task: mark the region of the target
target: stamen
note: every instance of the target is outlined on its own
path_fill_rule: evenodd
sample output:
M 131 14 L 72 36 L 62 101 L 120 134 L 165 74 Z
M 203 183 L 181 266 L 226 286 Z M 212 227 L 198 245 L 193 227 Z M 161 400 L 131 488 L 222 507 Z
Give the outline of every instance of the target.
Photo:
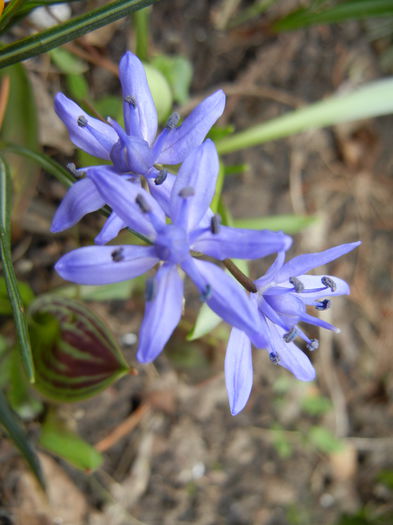
M 154 182 L 156 185 L 160 185 L 166 180 L 168 173 L 166 170 L 162 169 L 159 172 L 159 173 L 155 179 L 154 178 Z
M 154 278 L 153 277 L 146 279 L 145 292 L 145 300 L 149 302 L 153 300 L 156 294 L 157 290 L 156 282 Z
M 321 279 L 322 284 L 326 287 L 329 288 L 333 292 L 337 291 L 336 290 L 337 286 L 334 280 L 331 278 L 327 276 L 323 276 Z
M 284 341 L 287 343 L 289 343 L 293 341 L 298 335 L 298 331 L 296 327 L 292 327 L 292 328 L 289 332 L 284 334 L 283 337 Z
M 272 363 L 276 365 L 278 365 L 280 360 L 280 357 L 278 353 L 273 351 L 269 353 L 269 358 Z
M 77 169 L 75 163 L 68 163 L 66 166 L 70 173 L 76 177 L 79 178 L 85 175 L 85 172 L 81 171 Z
M 123 247 L 119 247 L 112 251 L 111 255 L 114 262 L 120 262 L 124 260 L 124 256 L 123 254 L 124 250 Z
M 310 339 L 310 341 L 307 345 L 306 347 L 309 351 L 313 351 L 319 348 L 319 341 L 316 339 Z
M 201 292 L 200 299 L 202 302 L 206 302 L 207 300 L 211 298 L 212 294 L 212 288 L 210 284 L 207 284 L 204 290 Z
M 182 188 L 178 193 L 179 196 L 183 198 L 187 198 L 192 196 L 195 195 L 195 191 L 193 187 L 189 186 Z
M 135 97 L 131 95 L 128 95 L 124 97 L 124 101 L 129 104 L 133 106 L 135 108 L 137 104 L 136 102 L 136 98 Z
M 139 207 L 143 213 L 147 213 L 151 212 L 151 209 L 147 202 L 145 198 L 142 194 L 138 194 L 135 200 L 136 203 Z
M 219 233 L 221 217 L 217 214 L 214 214 L 211 218 L 210 225 L 211 233 L 213 234 L 217 234 Z
M 169 116 L 169 117 L 166 124 L 166 128 L 171 129 L 172 129 L 176 128 L 179 122 L 180 118 L 180 117 L 179 113 L 175 112 Z
M 315 306 L 316 309 L 322 311 L 330 308 L 331 304 L 331 301 L 327 299 L 325 299 L 323 300 L 318 302 Z
M 294 287 L 296 293 L 300 293 L 304 291 L 304 286 L 302 282 L 296 277 L 291 277 L 290 276 L 289 281 Z
M 88 121 L 86 117 L 83 115 L 82 115 L 78 117 L 77 122 L 78 126 L 84 128 L 82 127 L 86 127 L 88 125 Z

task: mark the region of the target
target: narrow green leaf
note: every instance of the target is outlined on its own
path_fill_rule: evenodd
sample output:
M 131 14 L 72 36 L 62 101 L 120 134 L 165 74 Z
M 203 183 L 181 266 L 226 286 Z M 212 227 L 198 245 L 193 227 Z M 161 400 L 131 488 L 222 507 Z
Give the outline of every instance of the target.
M 10 438 L 18 448 L 27 462 L 42 488 L 45 489 L 45 483 L 38 458 L 25 433 L 22 429 L 16 417 L 10 409 L 2 392 L 0 390 L 0 423 L 5 428 L 8 433 Z
M 77 57 L 67 50 L 62 48 L 55 48 L 48 52 L 52 60 L 62 73 L 71 74 L 81 74 L 87 71 L 88 67 L 86 63 Z
M 1 145 L 1 151 L 14 153 L 25 157 L 37 163 L 46 171 L 57 178 L 61 183 L 68 187 L 72 185 L 75 180 L 72 174 L 67 169 L 47 155 L 16 144 L 5 143 Z
M 218 175 L 216 185 L 214 196 L 211 205 L 211 209 L 215 214 L 218 210 L 219 204 L 221 199 L 221 195 L 223 187 L 225 175 L 225 166 L 220 162 Z
M 4 276 L 6 283 L 8 295 L 11 303 L 16 328 L 18 336 L 21 358 L 30 381 L 34 383 L 34 367 L 29 337 L 23 303 L 18 288 L 18 284 L 12 262 L 11 250 L 10 231 L 11 189 L 11 181 L 7 165 L 0 156 L 0 250 Z
M 234 225 L 239 228 L 256 229 L 256 230 L 267 229 L 274 231 L 283 231 L 288 234 L 294 234 L 303 230 L 313 224 L 318 220 L 317 216 L 286 215 L 285 215 L 276 215 L 278 216 L 260 217 L 254 218 L 234 219 Z
M 224 154 L 291 135 L 311 128 L 315 129 L 344 122 L 385 115 L 393 112 L 393 78 L 388 78 L 370 83 L 350 93 L 334 96 L 306 107 L 284 115 L 230 136 L 218 141 L 216 145 L 219 153 Z
M 187 335 L 187 340 L 190 341 L 197 339 L 211 332 L 215 328 L 219 325 L 222 319 L 210 309 L 205 302 L 201 307 L 199 312 L 195 323 L 193 328 Z
M 92 471 L 98 468 L 103 463 L 103 457 L 95 448 L 65 426 L 65 425 L 52 411 L 42 426 L 39 441 L 40 445 L 48 451 L 64 459 L 77 468 L 87 471 Z
M 144 8 L 146 9 L 141 9 L 133 13 L 132 18 L 132 23 L 134 31 L 135 44 L 134 45 L 135 53 L 141 61 L 148 61 L 149 56 L 148 51 L 149 25 L 150 8 Z
M 48 29 L 3 47 L 0 53 L 0 68 L 12 64 L 22 61 L 45 52 L 77 38 L 89 32 L 111 23 L 135 11 L 143 8 L 156 2 L 158 0 L 116 0 L 103 6 Z
M 275 23 L 273 27 L 276 30 L 281 31 L 297 29 L 311 25 L 343 22 L 349 20 L 353 20 L 368 19 L 374 17 L 382 17 L 393 16 L 393 5 L 392 0 L 359 0 L 357 1 L 347 1 L 334 6 L 322 7 L 316 10 L 312 8 L 302 8 L 291 13 Z
M 5 279 L 1 275 L 0 280 L 0 315 L 8 315 L 12 314 L 12 308 L 8 298 L 7 288 Z M 20 296 L 24 307 L 26 307 L 32 302 L 34 298 L 34 294 L 30 286 L 26 282 L 17 281 L 17 285 Z

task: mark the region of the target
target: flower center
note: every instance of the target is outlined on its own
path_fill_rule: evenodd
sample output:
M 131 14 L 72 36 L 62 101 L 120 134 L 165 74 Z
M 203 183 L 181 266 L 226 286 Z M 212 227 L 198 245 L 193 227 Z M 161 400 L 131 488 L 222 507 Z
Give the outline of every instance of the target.
M 160 259 L 174 263 L 180 263 L 186 259 L 189 255 L 189 244 L 187 235 L 184 229 L 172 224 L 168 224 L 162 231 L 158 233 L 155 245 L 157 255 Z

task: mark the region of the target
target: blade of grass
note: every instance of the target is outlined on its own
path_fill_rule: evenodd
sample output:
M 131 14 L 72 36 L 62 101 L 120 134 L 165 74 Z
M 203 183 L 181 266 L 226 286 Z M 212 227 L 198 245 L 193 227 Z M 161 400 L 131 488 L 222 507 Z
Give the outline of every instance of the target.
M 9 173 L 8 166 L 0 156 L 0 251 L 4 275 L 6 283 L 8 295 L 10 300 L 19 341 L 19 347 L 21 354 L 21 358 L 30 382 L 34 382 L 34 367 L 29 337 L 23 303 L 21 299 L 13 266 L 11 253 L 10 230 L 11 190 L 11 179 Z
M 38 481 L 41 487 L 45 490 L 45 482 L 39 461 L 39 460 L 25 433 L 19 424 L 15 416 L 9 407 L 3 393 L 0 390 L 0 424 L 4 426 L 9 435 L 10 438 L 18 448 L 27 462 Z
M 392 77 L 367 84 L 350 93 L 333 96 L 304 108 L 291 112 L 279 117 L 226 137 L 216 142 L 218 152 L 222 154 L 232 152 L 273 140 L 285 137 L 309 129 L 314 129 L 360 119 L 385 115 L 393 112 L 393 77 Z
M 117 20 L 135 11 L 148 6 L 159 0 L 117 0 L 108 4 L 67 21 L 63 23 L 3 47 L 0 53 L 0 68 L 22 61 L 45 52 L 77 38 L 87 33 Z

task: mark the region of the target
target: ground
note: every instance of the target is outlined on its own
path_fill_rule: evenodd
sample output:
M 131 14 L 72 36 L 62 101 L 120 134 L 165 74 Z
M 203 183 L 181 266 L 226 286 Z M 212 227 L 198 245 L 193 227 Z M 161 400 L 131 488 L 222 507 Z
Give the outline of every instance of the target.
M 221 332 L 201 341 L 189 342 L 184 339 L 196 314 L 190 311 L 154 367 L 138 367 L 139 376 L 126 376 L 92 400 L 59 408 L 85 438 L 105 453 L 104 466 L 92 474 L 83 473 L 42 452 L 43 466 L 49 482 L 49 499 L 45 500 L 8 440 L 0 441 L 1 482 L 0 523 L 84 525 L 164 524 L 228 525 L 377 525 L 393 521 L 392 492 L 392 451 L 393 393 L 391 343 L 392 284 L 390 271 L 392 212 L 391 201 L 393 160 L 391 153 L 392 116 L 303 133 L 224 157 L 228 164 L 247 163 L 247 170 L 226 180 L 223 196 L 234 218 L 292 213 L 315 215 L 319 220 L 298 235 L 292 253 L 323 250 L 335 244 L 363 240 L 360 249 L 330 265 L 328 270 L 351 283 L 352 296 L 338 299 L 329 314 L 342 331 L 341 335 L 320 334 L 320 349 L 312 355 L 318 379 L 310 385 L 296 381 L 286 371 L 271 365 L 264 351 L 254 351 L 255 383 L 249 403 L 241 414 L 233 418 L 228 410 L 223 371 L 225 343 Z M 277 35 L 268 30 L 267 17 L 258 17 L 231 29 L 221 29 L 226 2 L 159 1 L 152 13 L 151 52 L 183 54 L 194 64 L 191 102 L 223 85 L 228 93 L 227 108 L 220 124 L 232 124 L 239 130 L 385 75 L 392 71 L 381 59 L 390 39 L 370 40 L 368 24 L 355 22 L 311 28 Z M 41 173 L 15 236 L 18 275 L 29 282 L 38 294 L 61 284 L 52 267 L 59 255 L 75 246 L 79 235 L 87 239 L 97 228 L 99 217 L 87 217 L 78 231 L 55 236 L 49 233 L 50 218 L 64 190 L 51 176 Z M 94 310 L 108 321 L 129 360 L 135 364 L 135 343 L 127 346 L 127 333 L 137 333 L 142 314 L 142 298 L 136 294 L 130 300 L 92 303 Z M 128 21 L 109 27 L 109 37 L 100 49 L 100 37 L 90 44 L 86 38 L 78 44 L 86 52 L 95 44 L 99 56 L 115 64 L 130 43 Z M 59 86 L 59 78 L 44 68 L 49 66 L 43 58 L 26 62 L 36 93 L 47 100 Z M 43 138 L 48 152 L 64 163 L 72 160 L 73 151 L 61 127 L 46 112 L 52 131 Z M 120 94 L 115 76 L 91 62 L 90 87 L 95 95 Z M 281 2 L 273 14 L 286 9 L 295 2 Z M 30 430 L 33 438 L 38 429 L 33 421 Z M 248 2 L 240 2 L 237 14 Z

